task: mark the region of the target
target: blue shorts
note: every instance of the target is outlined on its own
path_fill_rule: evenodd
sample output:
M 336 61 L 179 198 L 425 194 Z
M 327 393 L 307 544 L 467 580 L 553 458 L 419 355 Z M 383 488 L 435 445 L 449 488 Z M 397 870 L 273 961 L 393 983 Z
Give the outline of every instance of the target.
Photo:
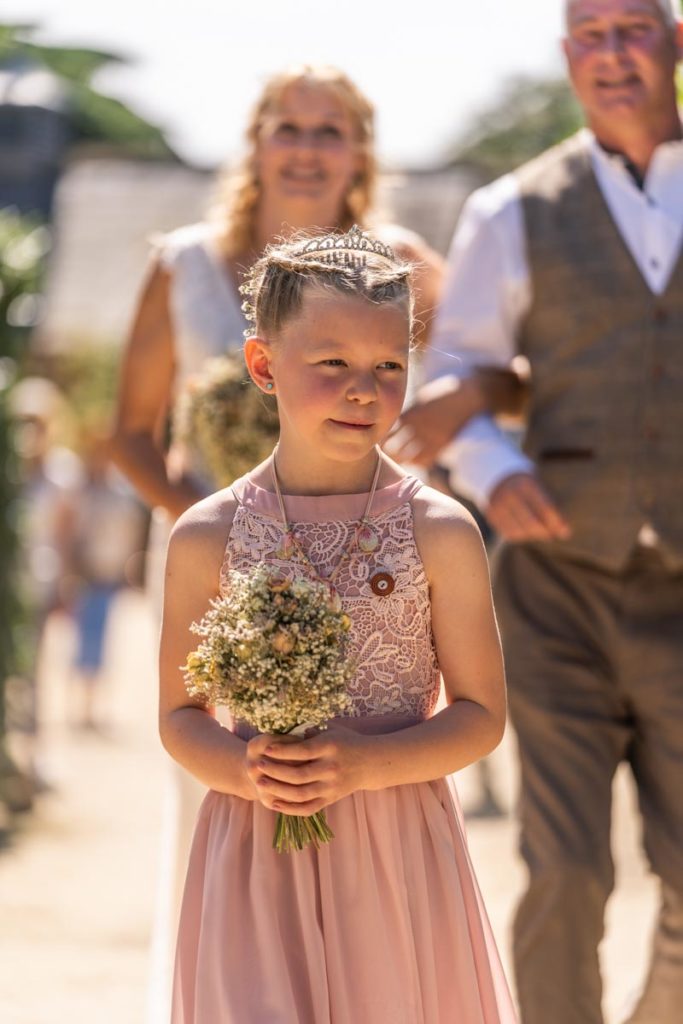
M 113 599 L 118 589 L 117 585 L 87 584 L 80 593 L 74 611 L 74 619 L 78 637 L 76 665 L 80 670 L 97 671 L 102 667 L 104 641 L 107 622 Z

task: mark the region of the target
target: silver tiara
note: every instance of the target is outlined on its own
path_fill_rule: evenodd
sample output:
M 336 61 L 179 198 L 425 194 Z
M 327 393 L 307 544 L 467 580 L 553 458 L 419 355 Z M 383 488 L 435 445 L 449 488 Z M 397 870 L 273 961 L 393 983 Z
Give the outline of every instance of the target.
M 353 225 L 346 234 L 331 234 L 312 239 L 304 244 L 299 251 L 300 256 L 314 256 L 321 261 L 348 267 L 360 267 L 365 265 L 369 254 L 395 262 L 397 258 L 393 250 L 387 245 L 363 232 L 359 226 Z

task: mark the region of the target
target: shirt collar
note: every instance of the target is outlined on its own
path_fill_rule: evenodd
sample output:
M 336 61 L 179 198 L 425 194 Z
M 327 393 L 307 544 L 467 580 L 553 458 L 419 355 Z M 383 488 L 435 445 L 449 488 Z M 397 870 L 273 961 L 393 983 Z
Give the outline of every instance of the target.
M 583 132 L 587 140 L 592 158 L 599 163 L 610 174 L 626 172 L 631 182 L 639 191 L 643 191 L 649 178 L 651 178 L 656 167 L 658 172 L 677 174 L 683 174 L 683 138 L 664 142 L 658 145 L 655 150 L 644 178 L 639 171 L 624 154 L 608 149 L 600 143 L 590 129 L 584 127 Z

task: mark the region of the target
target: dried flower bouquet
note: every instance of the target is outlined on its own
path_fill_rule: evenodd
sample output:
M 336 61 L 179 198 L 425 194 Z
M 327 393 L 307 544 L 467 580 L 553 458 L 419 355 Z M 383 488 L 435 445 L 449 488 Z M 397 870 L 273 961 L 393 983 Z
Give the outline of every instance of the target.
M 346 655 L 346 640 L 351 621 L 342 609 L 339 598 L 326 584 L 304 578 L 286 579 L 262 563 L 248 574 L 230 571 L 228 594 L 214 600 L 202 620 L 191 627 L 202 639 L 197 649 L 188 655 L 184 676 L 189 694 L 210 705 L 226 705 L 235 718 L 244 721 L 262 733 L 284 734 L 324 725 L 348 706 L 346 687 L 354 671 Z M 310 816 L 278 815 L 273 845 L 280 852 L 302 849 L 308 842 L 317 846 L 333 837 L 322 811 Z

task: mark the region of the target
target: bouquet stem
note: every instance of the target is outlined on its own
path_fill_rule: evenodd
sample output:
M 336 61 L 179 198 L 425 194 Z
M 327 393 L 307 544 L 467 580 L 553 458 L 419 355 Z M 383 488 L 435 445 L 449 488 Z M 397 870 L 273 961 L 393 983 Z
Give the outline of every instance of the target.
M 323 810 L 309 816 L 298 816 L 279 813 L 277 817 L 275 832 L 273 840 L 273 848 L 282 853 L 302 850 L 307 844 L 313 844 L 317 850 L 322 843 L 328 842 L 335 836 L 328 824 Z
M 278 814 L 273 842 L 273 848 L 282 853 L 302 850 L 306 845 L 313 844 L 317 850 L 322 843 L 327 843 L 335 836 L 328 824 L 324 811 L 319 811 L 312 815 L 306 816 L 287 815 L 282 813 Z M 296 738 L 306 736 L 315 726 L 311 723 L 302 723 L 288 731 L 286 735 Z

